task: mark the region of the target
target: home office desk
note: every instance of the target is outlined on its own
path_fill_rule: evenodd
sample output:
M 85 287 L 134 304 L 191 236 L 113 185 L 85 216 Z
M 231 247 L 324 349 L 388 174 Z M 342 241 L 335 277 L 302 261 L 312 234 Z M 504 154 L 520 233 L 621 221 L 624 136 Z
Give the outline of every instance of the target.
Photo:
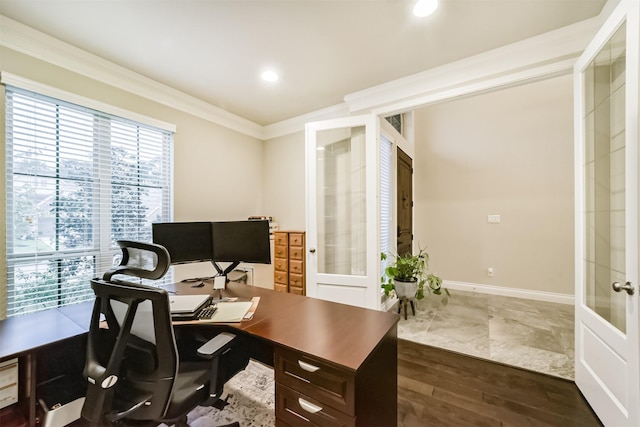
M 36 387 L 39 382 L 62 375 L 69 372 L 77 371 L 81 373 L 83 368 L 86 336 L 89 326 L 93 302 L 87 302 L 10 318 L 0 321 L 0 362 L 14 359 L 18 359 L 18 403 L 0 410 L 0 423 L 1 427 L 26 426 L 35 426 L 37 421 L 36 406 Z
M 245 299 L 260 296 L 260 302 L 252 319 L 230 324 L 186 323 L 175 322 L 175 330 L 229 330 L 246 338 L 252 358 L 274 367 L 276 387 L 276 426 L 320 425 L 337 426 L 397 426 L 397 323 L 399 316 L 393 313 L 381 312 L 230 282 L 224 292 L 224 296 Z M 29 320 L 14 318 L 0 322 L 0 360 L 18 356 L 32 362 L 37 359 L 38 352 L 47 348 L 50 344 L 82 339 L 88 328 L 91 303 L 85 303 L 46 312 L 32 322 L 38 324 L 49 319 L 47 334 L 51 333 L 51 342 L 47 342 L 44 331 L 35 329 L 40 337 L 37 342 L 29 343 L 17 337 L 25 331 L 20 324 L 29 324 Z M 187 282 L 163 287 L 169 291 L 181 294 L 207 292 L 213 288 L 209 282 L 204 288 L 192 288 Z M 30 425 L 35 425 L 35 397 L 21 393 Z M 35 368 L 29 366 L 31 391 L 35 389 L 37 374 Z M 5 351 L 6 342 L 11 343 Z

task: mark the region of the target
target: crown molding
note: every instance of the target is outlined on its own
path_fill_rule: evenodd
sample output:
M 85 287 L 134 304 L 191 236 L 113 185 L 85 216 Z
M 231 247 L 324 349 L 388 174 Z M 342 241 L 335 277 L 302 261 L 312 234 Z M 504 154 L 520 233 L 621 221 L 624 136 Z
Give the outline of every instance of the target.
M 597 30 L 602 20 L 602 15 L 522 41 L 363 90 L 346 95 L 343 103 L 263 126 L 136 73 L 0 15 L 0 44 L 6 47 L 181 111 L 261 140 L 266 140 L 302 131 L 306 122 L 347 116 L 355 113 L 372 112 L 378 114 L 390 114 L 406 111 L 431 103 L 469 94 L 551 77 L 570 72 L 574 62 Z
M 386 116 L 408 111 L 427 105 L 469 95 L 474 95 L 482 93 L 555 77 L 571 73 L 576 58 L 560 59 L 556 62 L 506 74 L 497 77 L 457 84 L 450 87 L 445 87 L 413 97 L 374 108 L 370 111 L 377 115 Z
M 351 114 L 348 106 L 344 103 L 318 110 L 268 125 L 264 126 L 264 140 L 267 140 L 297 132 L 304 131 L 306 122 L 333 119 L 347 116 Z
M 154 118 L 108 104 L 54 87 L 3 71 L 0 74 L 0 83 L 23 89 L 64 101 L 79 105 L 141 123 L 175 133 L 177 129 L 175 124 L 158 120 Z
M 263 126 L 167 86 L 66 43 L 4 16 L 0 14 L 0 44 L 8 48 L 79 74 L 124 90 L 134 94 L 231 129 L 259 139 L 263 139 Z
M 441 100 L 467 93 L 510 85 L 530 79 L 538 79 L 552 76 L 570 71 L 575 61 L 599 27 L 599 16 L 531 38 L 412 75 L 347 95 L 343 98 L 352 113 L 364 111 L 393 112 L 415 108 L 437 100 Z

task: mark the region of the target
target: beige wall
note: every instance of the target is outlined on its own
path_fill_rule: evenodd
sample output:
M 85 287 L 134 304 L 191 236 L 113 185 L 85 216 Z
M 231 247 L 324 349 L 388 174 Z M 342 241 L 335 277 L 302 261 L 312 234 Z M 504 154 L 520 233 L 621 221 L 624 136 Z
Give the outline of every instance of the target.
M 567 294 L 574 293 L 573 251 L 573 104 L 571 75 L 421 108 L 415 112 L 416 156 L 415 163 L 415 243 L 429 248 L 432 268 L 446 280 L 474 284 Z M 282 229 L 305 229 L 305 202 L 304 131 L 264 142 L 264 163 L 263 212 L 275 217 Z M 501 214 L 502 222 L 496 225 L 487 224 L 487 214 Z M 494 268 L 494 277 L 487 277 L 487 267 Z
M 416 157 L 414 161 L 415 177 L 415 242 L 427 247 L 431 255 L 431 267 L 446 280 L 568 294 L 574 293 L 573 250 L 574 245 L 573 198 L 573 158 L 572 79 L 571 75 L 438 104 L 417 110 L 415 114 Z M 501 224 L 487 224 L 487 214 L 501 214 Z M 489 278 L 486 270 L 491 266 L 495 275 Z
M 176 124 L 174 156 L 174 218 L 179 221 L 196 220 L 230 220 L 245 219 L 250 215 L 261 214 L 263 163 L 263 142 L 255 138 L 224 128 L 213 123 L 154 102 L 5 48 L 0 46 L 0 70 L 85 97 L 169 123 Z M 214 269 L 209 265 L 194 265 L 187 267 L 181 267 L 175 272 L 178 279 L 195 273 L 212 274 Z M 4 279 L 0 282 L 0 317 L 4 317 L 6 286 Z M 1 245 L 2 257 L 6 260 L 5 245 Z M 4 155 L 5 135 L 2 131 L 2 149 Z M 0 176 L 4 190 L 4 171 Z M 4 231 L 5 218 L 0 221 Z M 4 96 L 2 96 L 2 108 L 4 108 Z
M 279 224 L 280 229 L 287 230 L 304 230 L 306 226 L 305 208 L 305 140 L 304 131 L 266 141 L 264 155 L 264 181 L 263 210 L 269 215 L 273 216 Z
M 432 267 L 447 280 L 571 294 L 573 290 L 573 263 L 572 99 L 571 77 L 567 76 L 528 85 L 425 107 L 416 111 L 415 208 L 415 241 L 428 248 L 432 257 Z M 7 49 L 0 47 L 0 70 L 176 125 L 174 157 L 174 211 L 176 220 L 206 220 L 241 219 L 254 214 L 273 215 L 282 229 L 305 229 L 305 174 L 304 131 L 263 142 L 204 120 Z M 178 268 L 176 278 L 212 274 L 209 265 L 192 265 Z M 486 214 L 502 214 L 501 225 L 486 224 Z M 3 317 L 5 286 L 0 284 L 0 317 Z M 488 267 L 494 267 L 495 275 L 492 279 L 485 274 Z M 270 270 L 265 270 L 260 280 L 270 281 Z

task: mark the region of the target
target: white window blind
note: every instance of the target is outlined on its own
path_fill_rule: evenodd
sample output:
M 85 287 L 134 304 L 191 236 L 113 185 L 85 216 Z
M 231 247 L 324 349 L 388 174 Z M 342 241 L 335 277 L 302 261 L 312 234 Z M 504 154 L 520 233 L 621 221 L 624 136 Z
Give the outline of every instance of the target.
M 392 223 L 392 204 L 391 200 L 393 192 L 392 186 L 394 182 L 392 178 L 392 155 L 393 143 L 383 135 L 381 135 L 380 142 L 380 236 L 380 247 L 381 253 L 385 253 L 387 256 L 391 255 Z M 381 272 L 387 267 L 388 259 L 381 261 Z
M 152 241 L 151 222 L 171 221 L 172 133 L 129 120 L 13 87 L 6 86 L 7 238 L 7 315 L 11 316 L 68 304 L 93 298 L 89 279 L 100 275 L 112 265 L 120 252 L 115 242 L 120 239 Z

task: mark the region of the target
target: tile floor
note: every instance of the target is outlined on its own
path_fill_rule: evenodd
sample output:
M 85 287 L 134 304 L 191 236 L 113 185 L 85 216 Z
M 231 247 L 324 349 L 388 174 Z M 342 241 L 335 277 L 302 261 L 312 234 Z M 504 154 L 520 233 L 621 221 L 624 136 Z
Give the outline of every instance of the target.
M 536 371 L 574 380 L 574 313 L 573 305 L 553 303 L 454 290 L 450 290 L 451 295 L 445 305 L 442 296 L 430 295 L 417 302 L 416 315 L 412 316 L 410 308 L 407 321 L 402 317 L 398 326 L 398 337 L 405 339 Z

